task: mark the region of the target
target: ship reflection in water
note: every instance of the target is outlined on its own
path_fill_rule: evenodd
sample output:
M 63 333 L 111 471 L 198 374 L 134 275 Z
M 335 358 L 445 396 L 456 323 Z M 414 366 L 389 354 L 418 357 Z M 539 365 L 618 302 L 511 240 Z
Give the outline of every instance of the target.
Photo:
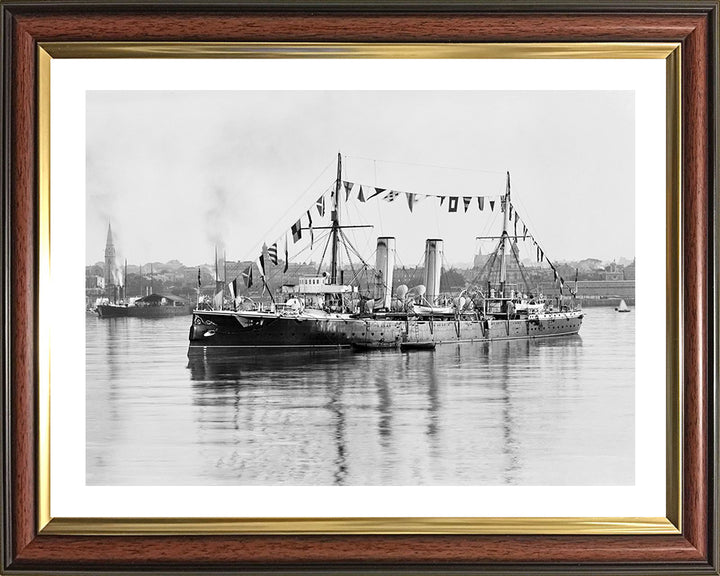
M 189 358 L 182 338 L 169 335 L 187 332 L 187 319 L 146 320 L 130 318 L 101 322 L 88 317 L 88 484 L 313 485 L 532 485 L 632 484 L 634 480 L 634 320 L 609 309 L 595 309 L 587 318 L 582 335 L 551 339 L 444 345 L 433 351 L 337 351 L 252 354 L 229 358 L 211 349 L 192 350 Z

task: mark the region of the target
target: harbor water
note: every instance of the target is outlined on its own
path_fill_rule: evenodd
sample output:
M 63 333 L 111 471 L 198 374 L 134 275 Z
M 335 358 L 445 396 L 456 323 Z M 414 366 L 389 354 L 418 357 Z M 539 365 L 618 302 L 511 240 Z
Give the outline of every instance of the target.
M 87 426 L 86 479 L 88 485 L 626 485 L 634 483 L 634 401 L 635 315 L 597 307 L 587 311 L 580 335 L 542 340 L 442 345 L 433 350 L 355 352 L 351 350 L 233 355 L 187 353 L 190 316 L 156 319 L 86 317 L 86 408 Z

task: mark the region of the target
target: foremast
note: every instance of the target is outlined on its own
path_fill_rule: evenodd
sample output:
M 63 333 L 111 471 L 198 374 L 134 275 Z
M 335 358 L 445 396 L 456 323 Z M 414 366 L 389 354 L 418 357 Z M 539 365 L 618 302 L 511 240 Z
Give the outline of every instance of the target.
M 331 212 L 332 227 L 331 234 L 331 276 L 330 280 L 331 284 L 338 284 L 338 251 L 340 238 L 342 199 L 342 162 L 341 155 L 338 151 L 337 174 L 335 185 L 333 208 Z

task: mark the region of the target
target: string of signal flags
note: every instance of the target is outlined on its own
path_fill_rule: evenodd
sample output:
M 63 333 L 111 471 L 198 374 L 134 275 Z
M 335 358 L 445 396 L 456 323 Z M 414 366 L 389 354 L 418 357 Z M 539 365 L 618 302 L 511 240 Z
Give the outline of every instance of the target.
M 404 198 L 411 213 L 419 202 L 434 199 L 438 201 L 441 208 L 447 207 L 448 213 L 466 213 L 471 210 L 495 212 L 496 206 L 501 213 L 509 210 L 508 218 L 514 229 L 514 237 L 518 238 L 518 227 L 522 226 L 522 241 L 530 240 L 536 249 L 536 259 L 538 263 L 547 262 L 554 275 L 554 281 L 558 283 L 561 295 L 566 282 L 559 274 L 555 266 L 548 258 L 511 202 L 506 202 L 506 194 L 480 194 L 462 195 L 440 194 L 423 194 L 377 187 L 350 181 L 343 181 L 339 191 L 345 195 L 344 201 L 349 202 L 353 200 L 363 203 L 376 198 L 391 202 Z M 321 219 L 326 213 L 328 195 L 331 200 L 336 192 L 334 188 L 323 193 L 315 202 L 283 235 L 269 245 L 265 244 L 255 262 L 247 267 L 240 275 L 227 284 L 233 300 L 238 295 L 239 281 L 240 277 L 246 288 L 251 288 L 254 282 L 253 269 L 255 265 L 264 283 L 268 261 L 276 267 L 279 262 L 279 246 L 284 247 L 284 264 L 283 273 L 288 272 L 289 260 L 288 232 L 294 245 L 303 238 L 303 231 L 309 231 L 311 249 L 314 242 L 313 219 L 314 210 Z

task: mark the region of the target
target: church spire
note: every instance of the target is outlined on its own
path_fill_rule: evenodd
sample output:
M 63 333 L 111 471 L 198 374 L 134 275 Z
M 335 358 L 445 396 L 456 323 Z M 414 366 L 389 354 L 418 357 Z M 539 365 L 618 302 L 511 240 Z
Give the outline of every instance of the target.
M 116 263 L 116 256 L 113 242 L 113 238 L 111 224 L 108 222 L 108 228 L 106 245 L 105 250 L 105 262 L 104 277 L 106 290 L 111 286 L 113 286 L 117 284 L 115 277 Z

